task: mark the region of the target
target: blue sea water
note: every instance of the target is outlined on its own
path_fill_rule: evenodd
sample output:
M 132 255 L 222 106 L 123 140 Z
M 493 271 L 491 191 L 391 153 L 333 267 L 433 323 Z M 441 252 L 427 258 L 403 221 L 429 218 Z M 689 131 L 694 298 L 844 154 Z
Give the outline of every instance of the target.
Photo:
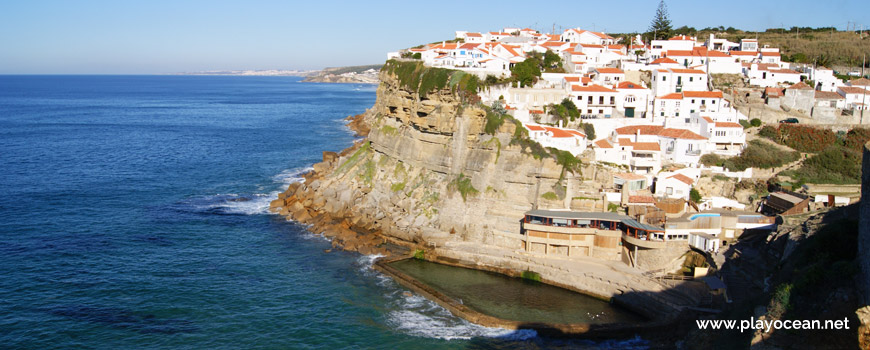
M 0 348 L 66 349 L 71 348 L 110 349 L 155 348 L 204 349 L 271 348 L 305 349 L 372 348 L 643 348 L 646 342 L 636 339 L 606 342 L 572 341 L 540 338 L 532 331 L 513 331 L 477 326 L 457 318 L 430 301 L 411 293 L 370 268 L 373 257 L 349 252 L 325 252 L 331 243 L 301 226 L 267 213 L 268 202 L 328 150 L 338 151 L 350 145 L 354 138 L 341 119 L 362 112 L 375 102 L 374 85 L 302 83 L 291 77 L 151 76 L 0 76 Z

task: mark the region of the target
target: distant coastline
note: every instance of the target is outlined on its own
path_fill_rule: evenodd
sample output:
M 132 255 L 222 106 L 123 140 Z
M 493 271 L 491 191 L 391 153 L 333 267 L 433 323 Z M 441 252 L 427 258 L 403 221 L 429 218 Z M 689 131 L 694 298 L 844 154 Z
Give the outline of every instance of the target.
M 322 71 L 314 70 L 307 71 L 293 70 L 216 70 L 214 71 L 184 72 L 169 74 L 172 75 L 196 75 L 219 76 L 294 76 L 305 77 L 317 74 Z
M 378 74 L 383 64 L 376 65 L 349 66 L 347 67 L 329 67 L 322 70 L 224 70 L 173 73 L 169 75 L 209 76 L 288 76 L 303 77 L 302 82 L 343 83 L 372 84 L 379 84 Z

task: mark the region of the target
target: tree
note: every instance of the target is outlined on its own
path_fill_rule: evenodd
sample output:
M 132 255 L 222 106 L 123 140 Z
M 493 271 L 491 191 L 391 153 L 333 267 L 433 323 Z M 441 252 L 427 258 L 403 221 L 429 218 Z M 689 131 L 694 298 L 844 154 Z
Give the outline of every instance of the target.
M 670 37 L 672 31 L 671 22 L 667 11 L 667 7 L 664 1 L 665 0 L 661 0 L 657 9 L 653 20 L 650 26 L 649 30 L 653 35 L 655 39 L 666 39 Z
M 535 57 L 530 57 L 522 62 L 516 64 L 511 69 L 512 77 L 519 85 L 519 87 L 532 86 L 537 80 L 537 78 L 541 76 L 540 63 L 541 61 Z
M 690 189 L 690 200 L 695 203 L 700 203 L 702 199 L 702 197 L 698 191 L 694 188 L 694 187 Z

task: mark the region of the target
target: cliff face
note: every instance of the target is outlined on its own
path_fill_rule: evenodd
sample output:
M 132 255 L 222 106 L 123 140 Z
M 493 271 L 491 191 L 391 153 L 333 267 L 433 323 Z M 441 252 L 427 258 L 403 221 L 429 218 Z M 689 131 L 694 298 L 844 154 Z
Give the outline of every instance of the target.
M 424 97 L 403 87 L 395 75 L 383 72 L 377 94 L 377 103 L 356 122 L 370 130 L 368 137 L 341 155 L 325 154 L 324 162 L 314 165 L 315 171 L 303 185 L 292 187 L 272 206 L 298 221 L 326 225 L 328 221 L 344 223 L 344 227 L 367 231 L 376 231 L 387 238 L 414 244 L 430 243 L 441 244 L 446 241 L 476 242 L 515 249 L 520 246 L 519 236 L 521 215 L 533 206 L 540 195 L 551 190 L 561 174 L 562 167 L 550 158 L 537 160 L 517 146 L 509 145 L 516 125 L 505 122 L 494 136 L 484 133 L 486 112 L 478 107 L 464 106 L 456 94 L 447 89 L 430 92 Z M 561 202 L 554 201 L 548 206 L 561 206 Z

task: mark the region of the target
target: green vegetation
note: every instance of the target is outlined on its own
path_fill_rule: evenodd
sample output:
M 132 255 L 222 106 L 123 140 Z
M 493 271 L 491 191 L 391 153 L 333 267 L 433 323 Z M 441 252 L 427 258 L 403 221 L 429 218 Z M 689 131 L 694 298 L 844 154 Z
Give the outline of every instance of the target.
M 621 207 L 617 204 L 613 203 L 608 203 L 607 211 L 617 213 L 620 208 Z
M 425 260 L 425 253 L 423 249 L 415 249 L 414 253 L 413 255 L 414 259 L 421 260 Z
M 654 17 L 648 30 L 648 32 L 652 33 L 655 39 L 668 39 L 673 31 L 671 25 L 671 21 L 668 14 L 667 6 L 663 0 L 661 0 L 659 4 Z
M 396 192 L 404 190 L 406 184 L 403 180 L 403 182 L 395 183 L 391 185 L 391 190 L 392 192 Z
M 837 145 L 832 145 L 821 152 L 806 159 L 799 169 L 783 172 L 783 175 L 791 177 L 805 183 L 848 184 L 855 184 L 860 183 L 861 175 L 861 171 L 862 153 L 858 151 Z
M 532 271 L 528 270 L 521 272 L 521 277 L 523 280 L 537 282 L 542 282 L 542 279 L 539 273 Z
M 495 161 L 496 165 L 497 164 L 500 157 L 500 153 L 502 145 L 500 139 L 497 137 L 492 137 L 492 138 L 484 143 L 486 145 L 490 145 L 494 144 L 497 151 Z
M 396 128 L 389 125 L 383 125 L 380 130 L 385 135 L 394 135 L 398 133 L 398 131 Z
M 550 154 L 554 156 L 557 163 L 562 166 L 562 170 L 560 176 L 560 181 L 563 180 L 567 172 L 574 174 L 580 174 L 581 172 L 582 161 L 569 152 L 553 148 L 549 148 Z
M 381 70 L 396 75 L 402 87 L 417 93 L 420 98 L 425 97 L 428 93 L 445 89 L 449 87 L 453 93 L 457 94 L 464 99 L 473 102 L 477 102 L 477 91 L 479 84 L 479 80 L 475 75 L 448 69 L 429 67 L 424 66 L 422 62 L 417 61 L 409 62 L 394 60 L 388 60 Z
M 773 145 L 771 145 L 761 140 L 753 140 L 748 143 L 746 147 L 739 156 L 728 158 L 713 154 L 707 154 L 702 156 L 700 160 L 701 163 L 708 166 L 721 166 L 731 171 L 742 171 L 750 167 L 766 169 L 777 167 L 798 160 L 801 155 L 797 152 L 793 152 L 785 151 Z
M 797 124 L 783 123 L 775 126 L 767 125 L 762 128 L 759 132 L 759 136 L 765 137 L 777 143 L 782 144 L 801 152 L 818 153 L 830 145 L 836 143 L 838 138 L 836 133 L 831 130 L 804 125 Z
M 702 197 L 698 191 L 693 186 L 690 190 L 690 200 L 695 203 L 700 203 L 702 199 Z
M 358 177 L 364 181 L 367 185 L 371 185 L 373 180 L 376 169 L 376 165 L 374 161 L 370 159 L 368 159 L 361 168 L 358 173 Z
M 541 61 L 534 57 L 530 57 L 521 62 L 516 64 L 511 69 L 511 74 L 513 81 L 520 85 L 518 87 L 531 87 L 538 79 L 541 75 L 541 71 L 540 67 Z
M 753 127 L 758 127 L 762 125 L 762 121 L 758 118 L 754 118 L 750 120 L 750 125 Z
M 745 129 L 749 128 L 751 127 L 751 123 L 745 120 L 739 120 L 739 124 Z
M 337 169 L 336 172 L 340 174 L 345 172 L 349 169 L 354 167 L 365 155 L 367 155 L 370 149 L 370 142 L 366 142 Z
M 548 200 L 552 200 L 554 201 L 559 199 L 557 194 L 551 191 L 545 193 L 541 196 L 542 198 Z
M 860 182 L 863 145 L 870 140 L 870 129 L 862 128 L 855 128 L 845 133 L 836 133 L 830 130 L 799 125 L 783 124 L 776 126 L 765 126 L 760 130 L 759 135 L 796 149 L 803 152 L 816 153 L 805 160 L 799 169 L 783 172 L 784 175 L 794 178 L 800 183 L 814 183 L 855 184 Z
M 459 191 L 459 192 L 463 199 L 463 201 L 466 201 L 469 195 L 475 195 L 480 192 L 472 186 L 471 177 L 468 177 L 461 173 L 460 172 L 459 176 L 448 184 L 448 188 L 455 191 Z

